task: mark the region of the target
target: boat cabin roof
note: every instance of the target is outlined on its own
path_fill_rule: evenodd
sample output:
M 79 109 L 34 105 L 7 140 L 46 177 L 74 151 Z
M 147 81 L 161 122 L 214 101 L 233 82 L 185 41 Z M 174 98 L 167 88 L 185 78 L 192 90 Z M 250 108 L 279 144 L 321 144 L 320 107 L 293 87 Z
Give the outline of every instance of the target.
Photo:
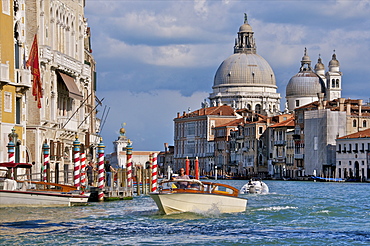
M 3 162 L 5 163 L 0 163 L 0 167 L 13 168 L 31 168 L 32 166 L 32 164 L 28 163 L 19 163 L 7 162 Z

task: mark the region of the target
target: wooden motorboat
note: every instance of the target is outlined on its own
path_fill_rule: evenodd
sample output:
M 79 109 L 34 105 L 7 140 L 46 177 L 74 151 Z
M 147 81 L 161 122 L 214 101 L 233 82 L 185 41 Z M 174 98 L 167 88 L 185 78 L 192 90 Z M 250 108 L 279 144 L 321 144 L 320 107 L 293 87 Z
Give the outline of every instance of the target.
M 247 199 L 238 197 L 239 191 L 233 187 L 225 184 L 201 181 L 196 179 L 176 179 L 174 180 L 163 180 L 160 184 L 158 192 L 150 193 L 150 195 L 157 205 L 160 213 L 164 214 L 168 214 L 186 212 L 190 212 L 203 213 L 207 212 L 214 213 L 226 213 L 241 212 L 246 211 Z M 186 187 L 180 187 L 183 183 L 187 183 Z
M 89 196 L 81 191 L 76 189 L 74 186 L 58 184 L 54 183 L 25 180 L 21 181 L 12 179 L 12 177 L 6 179 L 4 169 L 2 169 L 3 177 L 0 177 L 0 207 L 29 206 L 65 206 L 82 205 L 87 204 Z M 23 163 L 10 163 L 0 163 L 0 167 L 5 168 L 9 170 L 14 169 L 27 168 L 31 168 L 33 164 Z

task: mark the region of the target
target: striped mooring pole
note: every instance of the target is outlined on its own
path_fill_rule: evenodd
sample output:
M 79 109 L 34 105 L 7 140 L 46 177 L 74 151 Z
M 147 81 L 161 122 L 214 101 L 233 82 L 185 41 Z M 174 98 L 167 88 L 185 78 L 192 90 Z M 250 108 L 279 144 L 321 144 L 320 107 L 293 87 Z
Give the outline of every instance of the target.
M 153 153 L 152 158 L 152 187 L 151 191 L 153 192 L 157 192 L 158 181 L 157 177 L 158 173 L 157 168 L 158 170 L 157 159 L 157 153 Z
M 126 148 L 127 164 L 126 162 L 127 172 L 127 185 L 128 187 L 132 187 L 133 180 L 132 179 L 132 149 L 131 141 L 129 140 L 127 145 Z
M 74 185 L 79 191 L 80 187 L 80 143 L 78 140 L 78 136 L 76 136 L 76 140 L 73 143 L 74 149 L 73 147 L 74 157 Z
M 103 142 L 102 143 L 102 138 L 101 138 L 97 148 L 98 148 L 98 189 L 99 187 L 98 199 L 99 201 L 103 201 L 104 199 L 104 194 L 103 190 L 105 183 L 105 179 L 104 160 L 104 152 L 105 146 Z
M 47 182 L 47 169 L 49 165 L 49 159 L 50 149 L 49 145 L 48 145 L 46 140 L 45 139 L 45 143 L 44 143 L 42 148 L 43 150 L 44 163 L 43 164 L 43 180 L 41 181 L 46 182 Z
M 14 163 L 15 161 L 15 145 L 12 140 L 11 138 L 7 146 L 8 150 L 8 162 L 10 163 Z M 14 179 L 14 168 L 11 168 L 10 173 L 11 171 L 11 179 Z
M 84 150 L 82 149 L 81 148 L 80 159 L 80 168 L 81 166 L 80 176 L 81 180 L 80 178 L 81 187 L 82 186 L 86 187 L 86 155 Z

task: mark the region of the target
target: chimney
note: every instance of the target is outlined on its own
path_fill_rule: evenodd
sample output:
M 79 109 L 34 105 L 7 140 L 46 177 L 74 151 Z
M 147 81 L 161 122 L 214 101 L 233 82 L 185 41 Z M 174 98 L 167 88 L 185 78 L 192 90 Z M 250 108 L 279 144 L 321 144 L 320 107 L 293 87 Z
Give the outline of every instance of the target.
M 272 118 L 268 117 L 266 119 L 267 126 L 269 126 L 271 123 L 271 119 Z
M 346 105 L 347 115 L 351 115 L 351 106 L 350 99 L 348 99 L 347 106 Z
M 359 110 L 358 115 L 361 116 L 362 116 L 362 107 L 363 101 L 364 100 L 360 99 L 359 98 L 358 103 Z
M 180 116 L 180 113 L 178 111 L 177 113 L 177 118 L 181 117 Z
M 339 111 L 344 111 L 344 106 L 345 98 L 339 98 Z
M 324 93 L 317 93 L 318 97 L 319 104 L 318 109 L 323 109 L 323 103 Z

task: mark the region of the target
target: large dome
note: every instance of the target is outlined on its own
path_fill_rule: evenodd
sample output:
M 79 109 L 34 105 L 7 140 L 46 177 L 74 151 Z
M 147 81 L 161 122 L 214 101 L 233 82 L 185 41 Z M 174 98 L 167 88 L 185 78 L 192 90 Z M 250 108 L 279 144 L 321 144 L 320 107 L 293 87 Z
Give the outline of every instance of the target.
M 325 86 L 324 82 L 318 75 L 311 71 L 301 71 L 291 78 L 286 88 L 286 96 L 292 96 L 296 97 L 305 96 L 317 97 L 317 93 L 325 93 Z
M 214 82 L 214 86 L 230 85 L 234 85 L 236 84 L 241 86 L 246 85 L 267 85 L 271 86 L 276 87 L 276 82 L 274 73 L 272 69 L 266 60 L 257 54 L 235 53 L 222 62 L 217 71 L 215 75 Z

